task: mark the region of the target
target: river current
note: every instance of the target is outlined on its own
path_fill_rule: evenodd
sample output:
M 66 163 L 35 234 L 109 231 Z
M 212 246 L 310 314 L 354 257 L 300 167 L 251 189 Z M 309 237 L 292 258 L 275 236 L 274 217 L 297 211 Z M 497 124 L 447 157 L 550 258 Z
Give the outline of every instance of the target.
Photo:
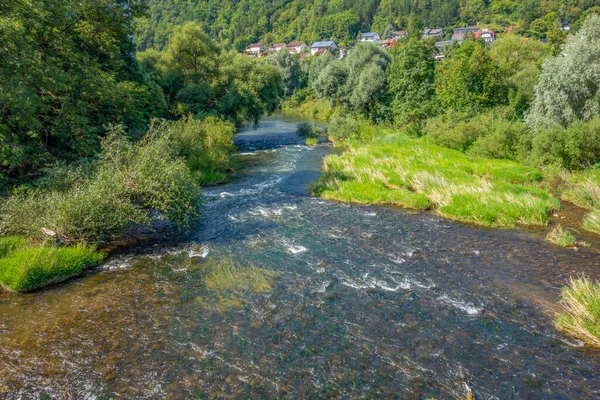
M 599 259 L 594 249 L 564 250 L 543 241 L 543 235 L 535 230 L 492 230 L 451 222 L 428 213 L 334 203 L 307 196 L 308 185 L 319 177 L 322 158 L 333 151 L 328 145 L 307 147 L 295 133 L 297 121 L 277 115 L 263 121 L 258 130 L 245 129 L 235 138 L 244 167 L 230 184 L 204 189 L 204 208 L 198 230 L 184 240 L 169 239 L 113 257 L 105 265 L 69 282 L 33 294 L 0 296 L 0 397 L 11 399 L 47 398 L 72 399 L 145 398 L 356 398 L 463 399 L 469 386 L 479 399 L 600 399 L 600 353 L 557 331 L 551 324 L 561 287 L 569 276 L 584 272 L 598 279 Z

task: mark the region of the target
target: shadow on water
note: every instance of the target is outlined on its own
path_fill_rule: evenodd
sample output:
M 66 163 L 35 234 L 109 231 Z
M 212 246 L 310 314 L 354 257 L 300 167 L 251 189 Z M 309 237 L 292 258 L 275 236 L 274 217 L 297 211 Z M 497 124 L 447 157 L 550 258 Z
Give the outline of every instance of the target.
M 318 176 L 322 158 L 332 151 L 328 146 L 308 147 L 294 134 L 295 122 L 277 116 L 264 121 L 258 130 L 244 130 L 235 139 L 248 165 L 230 184 L 205 189 L 205 207 L 198 231 L 186 243 L 157 245 L 137 254 L 124 254 L 109 261 L 100 271 L 36 294 L 0 297 L 0 396 L 10 398 L 38 398 L 47 395 L 58 398 L 224 398 L 325 397 L 464 398 L 467 383 L 479 398 L 598 398 L 600 394 L 600 354 L 555 331 L 551 322 L 560 287 L 571 274 L 584 272 L 598 279 L 599 261 L 595 249 L 562 250 L 543 241 L 544 232 L 533 230 L 488 230 L 443 220 L 430 214 L 379 207 L 352 206 L 309 198 L 306 186 Z

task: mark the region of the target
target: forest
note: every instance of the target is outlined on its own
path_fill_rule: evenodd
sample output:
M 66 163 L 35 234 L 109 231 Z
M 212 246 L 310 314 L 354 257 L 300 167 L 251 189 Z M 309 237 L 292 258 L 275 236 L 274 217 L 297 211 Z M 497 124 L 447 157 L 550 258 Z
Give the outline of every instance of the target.
M 545 36 L 557 19 L 576 26 L 589 9 L 600 6 L 597 0 L 430 0 L 423 1 L 407 0 L 277 0 L 265 2 L 254 0 L 193 0 L 189 1 L 169 0 L 149 0 L 147 15 L 139 19 L 136 43 L 139 49 L 155 48 L 160 50 L 166 46 L 169 36 L 177 26 L 189 21 L 196 21 L 208 35 L 226 48 L 242 51 L 246 45 L 260 41 L 267 43 L 289 42 L 293 40 L 302 40 L 308 43 L 318 40 L 335 40 L 348 47 L 360 31 L 377 31 L 381 36 L 398 29 L 407 29 L 412 19 L 427 27 L 449 28 L 460 26 L 481 24 L 497 29 L 515 26 L 520 32 L 535 36 Z

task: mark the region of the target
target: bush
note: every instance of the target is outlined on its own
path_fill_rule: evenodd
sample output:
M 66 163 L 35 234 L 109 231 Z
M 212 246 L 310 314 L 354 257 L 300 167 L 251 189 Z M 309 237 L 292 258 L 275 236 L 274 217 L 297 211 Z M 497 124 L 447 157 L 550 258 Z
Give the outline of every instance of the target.
M 548 128 L 536 133 L 532 139 L 532 151 L 530 157 L 531 163 L 542 164 L 554 164 L 559 165 L 570 170 L 574 170 L 586 168 L 600 162 L 600 118 L 595 119 L 587 122 L 575 122 L 566 128 L 558 127 L 554 127 Z
M 600 347 L 600 285 L 596 282 L 592 282 L 587 277 L 583 276 L 577 279 L 571 278 L 567 287 L 563 288 L 560 303 L 564 308 L 564 312 L 559 313 L 555 321 L 556 327 L 564 331 L 593 346 Z
M 200 177 L 217 172 L 225 172 L 229 167 L 230 156 L 235 151 L 234 136 L 236 129 L 234 124 L 215 117 L 209 117 L 203 120 L 197 120 L 190 115 L 178 121 L 172 122 L 154 122 L 149 131 L 149 136 L 164 137 L 171 142 L 177 155 L 185 159 L 189 168 L 195 175 Z
M 200 199 L 200 190 L 184 162 L 177 158 L 176 150 L 166 136 L 149 135 L 142 142 L 135 144 L 128 141 L 121 127 L 111 127 L 109 136 L 103 141 L 103 150 L 90 175 L 84 179 L 79 177 L 69 189 L 57 185 L 51 190 L 36 189 L 13 195 L 0 206 L 0 234 L 26 236 L 41 242 L 47 238 L 42 232 L 42 228 L 50 229 L 67 242 L 82 242 L 103 243 L 124 233 L 126 229 L 136 224 L 149 224 L 158 211 L 158 218 L 166 219 L 183 227 L 188 226 L 198 214 Z
M 304 122 L 297 125 L 297 129 L 296 131 L 299 136 L 303 138 L 314 138 L 318 137 L 318 133 L 316 128 L 314 124 Z
M 358 119 L 352 116 L 342 116 L 338 114 L 332 120 L 328 128 L 328 134 L 330 139 L 334 142 L 339 142 L 351 140 L 357 140 L 363 142 L 368 142 L 378 135 L 378 128 L 366 120 Z
M 100 264 L 104 260 L 105 254 L 96 252 L 94 248 L 81 244 L 71 247 L 31 247 L 26 245 L 26 240 L 21 238 L 0 239 L 0 248 L 7 243 L 12 243 L 12 248 L 0 260 L 0 284 L 11 291 L 20 292 L 27 292 L 49 284 L 63 281 L 81 273 L 84 268 Z
M 511 159 L 519 159 L 528 151 L 526 138 L 527 134 L 527 127 L 521 122 L 512 120 L 512 110 L 506 106 L 484 113 L 477 114 L 473 116 L 467 113 L 451 112 L 441 117 L 429 120 L 424 129 L 424 133 L 428 136 L 432 143 L 442 146 L 469 153 L 476 157 Z

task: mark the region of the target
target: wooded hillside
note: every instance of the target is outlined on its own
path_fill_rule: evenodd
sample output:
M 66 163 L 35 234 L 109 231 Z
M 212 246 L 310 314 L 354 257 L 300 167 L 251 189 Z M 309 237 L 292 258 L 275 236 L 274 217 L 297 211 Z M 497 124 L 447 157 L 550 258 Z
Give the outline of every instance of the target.
M 598 0 L 373 0 L 273 0 L 269 1 L 251 0 L 149 0 L 148 17 L 139 21 L 137 44 L 140 49 L 164 47 L 170 34 L 176 26 L 191 20 L 198 22 L 209 35 L 226 47 L 242 50 L 247 44 L 261 40 L 270 43 L 298 40 L 311 41 L 321 39 L 336 39 L 343 44 L 362 30 L 374 30 L 383 35 L 388 30 L 407 28 L 411 18 L 424 26 L 448 28 L 468 24 L 486 24 L 495 27 L 507 27 L 516 24 L 523 33 L 530 32 L 535 36 L 543 36 L 549 25 L 557 20 L 565 20 L 574 26 L 589 9 L 600 4 Z

